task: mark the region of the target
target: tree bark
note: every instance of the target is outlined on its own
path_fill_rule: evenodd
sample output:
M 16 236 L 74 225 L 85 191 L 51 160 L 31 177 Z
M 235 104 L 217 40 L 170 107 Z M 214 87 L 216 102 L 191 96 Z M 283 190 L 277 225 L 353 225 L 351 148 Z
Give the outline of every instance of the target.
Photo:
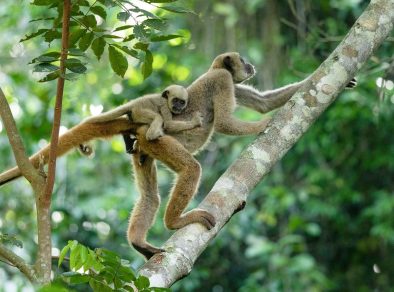
M 168 287 L 191 272 L 194 262 L 220 230 L 235 213 L 243 209 L 249 193 L 255 186 L 271 169 L 308 129 L 314 121 L 335 99 L 354 75 L 358 71 L 373 52 L 385 39 L 393 28 L 394 16 L 394 0 L 373 0 L 357 21 L 343 41 L 320 67 L 313 74 L 309 80 L 273 118 L 268 130 L 257 138 L 240 156 L 219 179 L 199 207 L 213 213 L 216 219 L 216 227 L 209 231 L 199 224 L 189 225 L 176 232 L 163 246 L 166 252 L 153 256 L 140 270 L 140 274 L 149 278 L 152 286 L 157 287 Z

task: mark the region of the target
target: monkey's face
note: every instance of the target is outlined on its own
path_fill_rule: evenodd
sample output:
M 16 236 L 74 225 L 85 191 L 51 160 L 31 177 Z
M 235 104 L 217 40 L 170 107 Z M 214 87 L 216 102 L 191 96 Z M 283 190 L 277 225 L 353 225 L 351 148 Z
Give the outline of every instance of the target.
M 228 70 L 231 74 L 233 78 L 234 83 L 240 83 L 254 76 L 255 72 L 256 72 L 254 67 L 252 64 L 248 63 L 236 52 L 231 52 L 229 53 L 222 54 L 215 58 L 211 68 L 222 68 Z
M 165 91 L 162 93 L 162 97 L 167 99 L 167 103 L 170 110 L 173 114 L 179 114 L 183 112 L 187 106 L 188 102 L 188 94 L 185 88 L 181 86 L 177 85 L 172 85 L 168 87 L 167 87 Z

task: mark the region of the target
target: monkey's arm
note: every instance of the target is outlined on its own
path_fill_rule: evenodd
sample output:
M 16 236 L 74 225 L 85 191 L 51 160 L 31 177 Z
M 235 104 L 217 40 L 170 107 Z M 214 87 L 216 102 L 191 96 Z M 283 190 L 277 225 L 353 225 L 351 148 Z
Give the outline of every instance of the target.
M 190 121 L 174 121 L 172 118 L 172 114 L 167 104 L 160 106 L 160 112 L 163 119 L 163 129 L 164 129 L 166 133 L 175 133 L 187 130 L 193 129 L 199 126 L 201 126 L 202 122 L 200 113 L 196 111 L 193 117 Z
M 262 132 L 266 127 L 269 121 L 269 119 L 262 120 L 257 122 L 247 122 L 238 119 L 232 115 L 236 105 L 234 94 L 234 85 L 230 75 L 226 72 L 221 72 L 221 75 L 217 75 L 214 83 L 216 88 L 216 93 L 213 97 L 214 117 L 214 127 L 215 131 L 225 134 L 232 135 L 243 135 L 256 134 Z
M 198 111 L 194 113 L 193 118 L 189 121 L 178 121 L 172 120 L 172 115 L 167 108 L 168 113 L 164 114 L 163 117 L 163 129 L 164 129 L 166 133 L 177 133 L 182 131 L 194 129 L 195 128 L 201 126 L 202 122 L 201 114 Z
M 95 116 L 89 117 L 84 120 L 83 119 L 83 123 L 100 123 L 110 121 L 115 119 L 131 111 L 132 105 L 133 104 L 127 103 L 123 105 L 104 113 Z
M 249 85 L 243 84 L 235 84 L 235 94 L 238 104 L 244 106 L 254 109 L 262 113 L 266 113 L 283 105 L 291 98 L 294 93 L 308 81 L 308 78 L 307 78 L 299 82 L 295 83 L 276 89 L 262 92 L 256 89 Z
M 249 85 L 243 84 L 235 84 L 235 94 L 238 104 L 244 106 L 251 108 L 262 113 L 265 113 L 282 106 L 294 95 L 296 91 L 302 87 L 309 79 L 309 77 L 299 82 L 293 83 L 283 87 L 277 89 L 264 91 L 262 92 Z M 357 82 L 354 77 L 346 86 L 347 89 L 351 89 L 357 86 Z

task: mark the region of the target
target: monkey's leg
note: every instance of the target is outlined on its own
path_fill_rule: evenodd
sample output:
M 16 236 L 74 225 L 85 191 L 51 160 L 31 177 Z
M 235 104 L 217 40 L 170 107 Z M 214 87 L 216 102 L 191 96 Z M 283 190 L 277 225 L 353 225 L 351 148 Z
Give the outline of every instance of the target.
M 202 223 L 208 230 L 215 226 L 215 218 L 207 211 L 200 209 L 195 209 L 183 214 L 183 212 L 196 192 L 199 184 L 201 173 L 201 167 L 197 160 L 176 140 L 170 136 L 165 136 L 153 141 L 147 141 L 144 135 L 138 131 L 137 136 L 139 145 L 143 152 L 154 158 L 159 160 L 166 164 L 171 169 L 176 172 L 177 176 L 165 213 L 165 224 L 170 229 L 178 229 L 192 223 Z
M 57 152 L 57 157 L 63 155 L 74 148 L 91 140 L 98 138 L 107 138 L 126 132 L 135 132 L 137 128 L 141 126 L 141 124 L 131 123 L 125 118 L 119 118 L 114 120 L 102 123 L 82 123 L 75 126 L 59 137 L 59 140 Z M 34 167 L 38 168 L 40 163 L 40 159 L 43 159 L 44 164 L 48 163 L 49 156 L 50 144 L 31 156 L 30 160 Z M 17 166 L 0 174 L 0 186 L 21 176 L 21 172 Z
M 156 166 L 154 160 L 150 157 L 146 157 L 143 164 L 140 164 L 140 157 L 141 153 L 138 152 L 132 155 L 132 164 L 133 164 L 135 180 L 140 193 L 140 197 L 131 214 L 129 221 L 129 225 L 127 233 L 127 237 L 129 242 L 135 249 L 141 253 L 148 259 L 156 253 L 162 252 L 163 250 L 153 246 L 146 242 L 147 232 L 154 222 L 157 211 L 160 204 L 160 199 L 157 182 Z

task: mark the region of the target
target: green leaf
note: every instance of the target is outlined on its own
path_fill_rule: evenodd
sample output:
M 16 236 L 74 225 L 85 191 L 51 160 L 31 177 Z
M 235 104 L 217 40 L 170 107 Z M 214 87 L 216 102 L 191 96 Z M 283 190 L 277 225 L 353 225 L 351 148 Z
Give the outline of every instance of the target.
M 128 20 L 130 18 L 130 14 L 126 12 L 119 12 L 117 15 L 117 19 L 120 21 L 124 21 L 124 22 Z
M 69 40 L 69 46 L 72 47 L 76 44 L 83 35 L 86 34 L 87 30 L 85 29 L 78 29 L 72 32 L 71 32 Z
M 86 0 L 78 0 L 78 5 L 80 6 L 84 6 L 89 7 L 90 5 L 90 3 Z
M 81 74 L 85 72 L 87 69 L 81 62 L 79 59 L 74 58 L 70 58 L 65 61 L 65 64 L 66 68 L 75 73 Z M 81 249 L 81 247 L 78 248 Z M 78 246 L 80 246 L 79 244 Z
M 64 75 L 64 79 L 71 81 L 73 81 L 77 80 L 80 75 L 81 74 L 75 73 L 68 73 Z
M 69 242 L 68 240 L 68 245 L 69 245 L 71 250 L 74 250 L 78 245 L 78 241 L 76 240 L 70 240 Z
M 158 16 L 146 10 L 140 8 L 137 8 L 133 9 L 128 9 L 131 11 L 137 13 L 142 13 L 138 16 L 146 16 L 148 18 L 159 18 Z
M 151 75 L 152 71 L 153 56 L 151 52 L 150 51 L 146 51 L 145 53 L 145 57 L 144 61 L 142 65 L 142 72 L 144 79 L 148 78 Z
M 145 28 L 141 25 L 135 25 L 133 29 L 134 36 L 138 39 L 144 42 L 146 42 L 148 38 L 148 36 L 144 29 Z
M 29 64 L 31 64 L 39 62 L 51 62 L 59 60 L 60 56 L 60 53 L 58 52 L 48 52 L 50 53 L 46 53 L 38 57 L 33 59 Z
M 23 42 L 30 39 L 43 34 L 49 31 L 49 29 L 39 29 L 38 31 L 26 36 L 19 41 L 22 42 Z
M 103 283 L 98 281 L 95 279 L 91 278 L 89 281 L 89 285 L 90 285 L 94 292 L 112 292 L 113 290 L 107 285 Z
M 35 0 L 30 4 L 38 6 L 43 6 L 55 4 L 59 3 L 59 0 Z
M 80 20 L 84 25 L 90 28 L 96 27 L 97 26 L 96 17 L 95 19 L 94 15 L 87 15 L 83 17 Z
M 145 2 L 150 3 L 169 3 L 179 1 L 177 0 L 144 0 Z
M 89 249 L 89 257 L 91 258 L 92 262 L 92 268 L 97 272 L 99 272 L 105 267 L 99 262 L 97 254 L 93 251 Z
M 67 246 L 63 247 L 62 251 L 60 253 L 59 260 L 57 264 L 57 265 L 59 268 L 62 262 L 63 262 L 64 258 L 69 250 L 70 250 L 70 246 L 69 245 L 65 245 Z
M 47 31 L 44 35 L 45 42 L 51 43 L 53 40 L 57 39 L 61 39 L 62 34 L 61 33 L 60 31 L 56 30 L 49 30 L 51 31 Z
M 121 264 L 121 260 L 120 256 L 116 253 L 112 251 L 103 248 L 99 248 L 98 251 L 99 256 L 107 263 L 108 263 L 113 266 L 118 266 Z
M 62 279 L 69 284 L 76 284 L 87 283 L 92 278 L 88 275 L 83 275 L 79 273 L 70 271 L 72 272 L 66 272 L 61 275 Z
M 85 57 L 86 55 L 82 50 L 75 48 L 71 48 L 68 50 L 68 54 L 72 56 L 81 56 Z
M 49 17 L 47 18 L 41 18 L 30 20 L 29 23 L 31 23 L 44 20 L 52 20 L 56 18 L 52 17 Z
M 125 72 L 126 72 L 128 67 L 128 63 L 126 57 L 116 49 L 112 46 L 110 46 L 109 49 L 109 55 L 110 63 L 112 68 L 116 74 L 122 77 L 124 77 Z
M 118 270 L 118 275 L 120 279 L 126 282 L 136 281 L 135 280 L 136 278 L 134 273 L 129 267 L 121 266 L 120 266 Z
M 168 25 L 167 24 L 164 20 L 160 19 L 148 19 L 144 21 L 143 20 L 142 25 L 148 26 L 157 30 L 161 30 L 165 29 Z
M 85 271 L 86 271 L 92 268 L 93 266 L 93 264 L 95 259 L 95 255 L 92 256 L 90 253 L 90 251 L 88 248 L 87 259 L 84 264 L 83 266 L 84 270 Z
M 138 52 L 135 50 L 129 48 L 125 46 L 122 46 L 115 44 L 112 45 L 123 51 L 129 55 L 135 58 L 138 58 Z
M 147 51 L 149 46 L 149 44 L 147 43 L 140 42 L 136 43 L 133 47 L 136 49 L 142 50 L 143 51 Z
M 84 263 L 85 263 L 88 257 L 88 251 L 87 247 L 83 246 L 82 250 L 81 251 L 81 258 Z
M 35 65 L 33 69 L 33 72 L 52 72 L 58 70 L 59 68 L 58 66 L 50 64 L 51 63 L 40 63 L 36 65 Z
M 149 279 L 147 277 L 140 275 L 142 276 L 140 276 L 136 279 L 134 283 L 136 287 L 140 290 L 145 289 L 143 288 L 148 288 L 150 284 Z
M 123 287 L 123 283 L 119 278 L 115 277 L 113 280 L 114 285 L 115 289 L 119 289 Z
M 165 6 L 160 6 L 160 8 L 171 12 L 178 13 L 190 13 L 195 14 L 195 12 L 191 10 L 184 7 L 172 5 L 167 5 Z
M 123 42 L 127 42 L 132 40 L 136 38 L 135 37 L 134 34 L 131 34 L 129 35 L 123 39 Z
M 46 82 L 56 79 L 60 76 L 60 71 L 57 71 L 53 72 L 47 75 L 43 78 L 38 81 L 39 82 Z
M 100 6 L 92 6 L 90 10 L 95 14 L 100 16 L 101 18 L 106 19 L 107 15 L 107 14 L 104 8 Z
M 171 35 L 167 35 L 155 36 L 151 37 L 151 41 L 154 42 L 166 41 L 169 40 L 182 37 L 183 36 L 179 35 L 169 34 Z
M 82 246 L 80 244 L 76 244 L 78 245 L 74 248 L 71 248 L 70 259 L 70 269 L 75 269 L 77 264 L 79 263 L 80 253 Z
M 94 36 L 93 32 L 88 32 L 90 33 L 86 33 L 80 40 L 79 43 L 79 47 L 82 51 L 86 51 L 89 47 L 91 44 L 93 40 Z
M 102 276 L 105 280 L 107 283 L 111 283 L 116 274 L 116 270 L 110 266 L 105 266 L 100 272 L 100 276 Z
M 113 7 L 117 5 L 117 3 L 113 0 L 99 0 L 97 1 L 107 7 Z
M 114 31 L 114 32 L 117 31 L 125 30 L 133 27 L 133 25 L 122 25 L 124 26 L 117 27 Z
M 115 35 L 107 34 L 102 35 L 103 38 L 107 38 L 118 39 L 122 38 L 122 37 Z
M 103 38 L 99 37 L 100 38 L 96 38 L 92 43 L 92 45 L 91 47 L 98 60 L 100 59 L 104 51 L 105 45 L 106 45 L 106 41 Z

